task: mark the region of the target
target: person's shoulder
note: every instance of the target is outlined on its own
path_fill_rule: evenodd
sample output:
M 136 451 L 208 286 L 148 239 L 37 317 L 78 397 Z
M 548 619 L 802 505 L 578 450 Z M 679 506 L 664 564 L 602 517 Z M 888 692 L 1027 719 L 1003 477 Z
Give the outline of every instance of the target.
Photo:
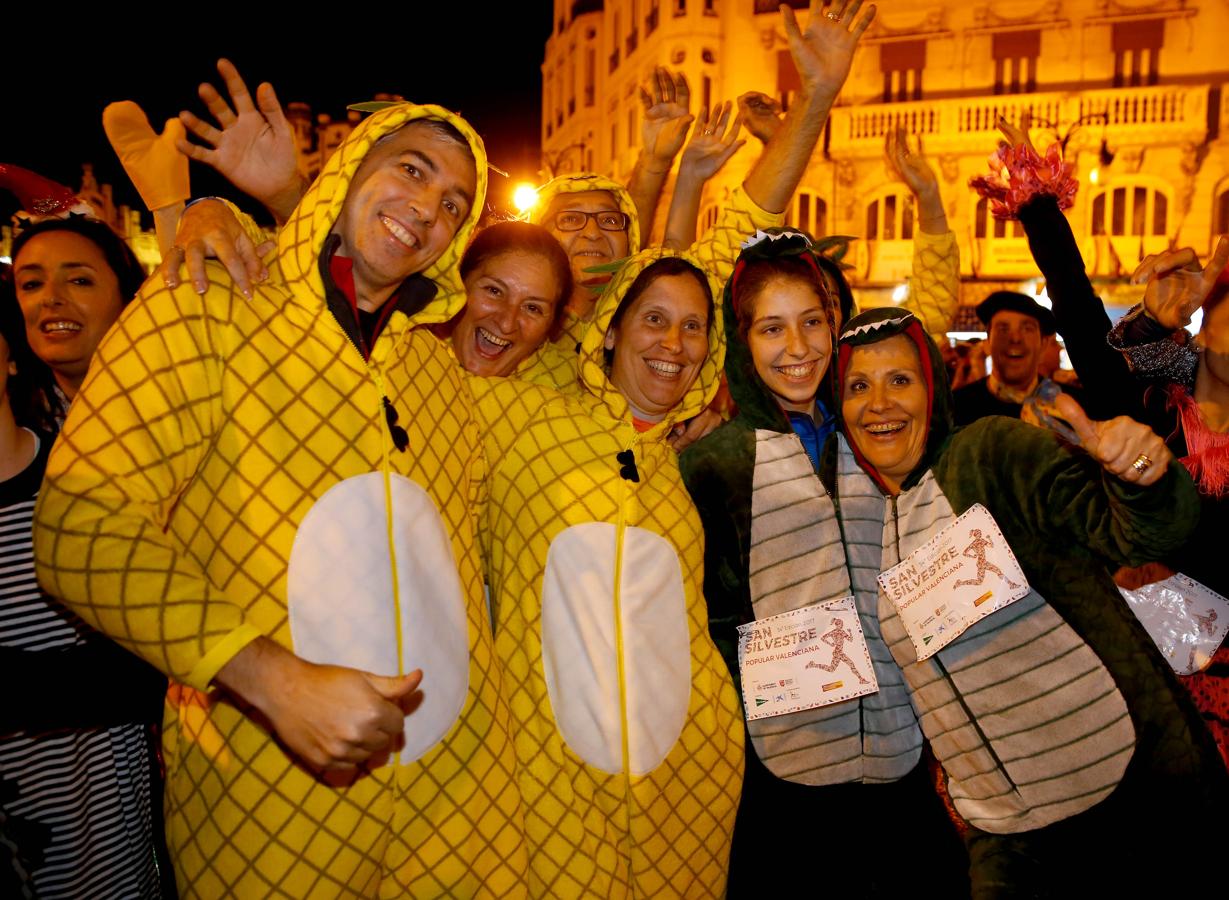
M 679 458 L 680 469 L 686 481 L 712 480 L 727 481 L 736 477 L 738 472 L 753 469 L 755 434 L 739 416 L 724 423 L 683 451 Z

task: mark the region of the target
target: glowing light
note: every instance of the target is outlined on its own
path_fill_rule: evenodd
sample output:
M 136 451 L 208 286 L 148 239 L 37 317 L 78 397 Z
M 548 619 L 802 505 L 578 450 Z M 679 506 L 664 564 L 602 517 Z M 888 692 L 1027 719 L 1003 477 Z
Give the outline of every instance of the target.
M 1099 167 L 1095 167 L 1089 171 L 1089 180 L 1091 184 L 1096 185 L 1100 183 L 1101 175 Z
M 892 302 L 899 305 L 909 296 L 909 288 L 907 283 L 903 283 L 896 286 L 893 290 L 891 296 Z
M 537 190 L 533 185 L 527 182 L 522 182 L 515 187 L 513 195 L 513 203 L 519 212 L 523 214 L 537 205 L 539 199 Z

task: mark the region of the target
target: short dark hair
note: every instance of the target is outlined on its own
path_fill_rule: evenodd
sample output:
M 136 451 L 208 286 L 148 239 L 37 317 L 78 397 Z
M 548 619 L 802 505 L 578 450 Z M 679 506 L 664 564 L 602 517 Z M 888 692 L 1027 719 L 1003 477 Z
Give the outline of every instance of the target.
M 562 319 L 567 301 L 572 293 L 574 284 L 569 260 L 561 245 L 547 229 L 539 225 L 517 221 L 506 221 L 493 224 L 480 230 L 463 255 L 459 267 L 461 277 L 464 281 L 472 271 L 487 260 L 505 253 L 521 252 L 542 258 L 551 269 L 559 286 L 551 327 L 553 333 Z
M 71 215 L 66 218 L 47 219 L 30 226 L 21 232 L 13 241 L 11 256 L 14 266 L 21 251 L 28 242 L 39 235 L 56 232 L 69 232 L 83 237 L 94 243 L 102 253 L 108 265 L 116 275 L 122 303 L 125 307 L 136 296 L 148 275 L 128 245 L 106 224 L 96 219 L 78 215 Z
M 607 332 L 617 328 L 626 312 L 644 292 L 659 278 L 680 275 L 692 276 L 700 285 L 706 300 L 708 320 L 711 326 L 714 309 L 712 292 L 705 274 L 693 264 L 679 257 L 664 257 L 646 266 L 637 276 L 622 298 L 607 328 Z M 606 364 L 610 365 L 613 358 L 613 351 L 605 350 Z
M 416 125 L 422 125 L 435 132 L 438 136 L 457 144 L 462 148 L 470 160 L 476 162 L 473 150 L 467 137 L 452 123 L 438 118 L 423 117 L 410 120 L 382 135 L 373 143 L 372 148 L 376 147 L 390 139 L 404 129 Z

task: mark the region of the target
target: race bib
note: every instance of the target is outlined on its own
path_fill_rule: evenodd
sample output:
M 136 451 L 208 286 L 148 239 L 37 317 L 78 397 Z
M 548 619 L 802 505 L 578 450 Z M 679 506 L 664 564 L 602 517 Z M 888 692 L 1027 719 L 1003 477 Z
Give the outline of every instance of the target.
M 879 586 L 894 605 L 913 644 L 919 661 L 928 658 L 953 641 L 976 622 L 1026 595 L 1030 590 L 1022 570 L 992 516 L 984 506 L 975 504 L 953 522 L 899 563 L 878 576 Z
M 739 660 L 744 704 L 748 721 L 815 708 L 877 692 L 878 686 L 853 598 L 848 597 L 787 612 L 739 626 Z
M 1133 590 L 1120 589 L 1129 606 L 1177 674 L 1187 675 L 1200 671 L 1208 665 L 1229 631 L 1229 601 L 1200 583 L 1180 573 L 1161 581 Z

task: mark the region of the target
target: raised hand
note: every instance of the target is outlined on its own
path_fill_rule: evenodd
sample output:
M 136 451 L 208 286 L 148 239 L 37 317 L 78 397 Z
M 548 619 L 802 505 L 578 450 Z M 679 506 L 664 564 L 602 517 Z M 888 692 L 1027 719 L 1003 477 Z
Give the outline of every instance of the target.
M 751 91 L 740 95 L 737 99 L 739 115 L 748 131 L 763 143 L 767 143 L 781 126 L 783 113 L 780 102 L 775 98 L 758 91 Z
M 897 179 L 905 183 L 915 197 L 918 207 L 919 225 L 923 231 L 930 233 L 941 233 L 947 230 L 946 214 L 942 204 L 942 199 L 936 174 L 921 152 L 920 137 L 917 152 L 910 150 L 908 136 L 902 127 L 888 132 L 885 149 L 888 166 Z
M 167 120 L 161 134 L 155 133 L 144 112 L 134 101 L 121 101 L 107 105 L 103 112 L 103 125 L 109 141 L 148 209 L 152 211 L 183 202 L 190 197 L 188 159 L 177 146 L 184 139 L 184 127 L 178 119 Z
M 668 168 L 683 145 L 688 128 L 694 117 L 689 113 L 690 91 L 685 75 L 680 71 L 672 75 L 665 67 L 656 67 L 651 82 L 652 93 L 641 86 L 640 97 L 644 110 L 642 125 L 643 152 L 647 156 Z
M 733 124 L 729 123 L 732 106 L 728 101 L 715 107 L 711 112 L 702 110 L 683 153 L 680 165 L 680 178 L 686 173 L 701 179 L 710 179 L 746 142 L 738 138 L 742 120 L 740 116 L 735 118 Z
M 236 68 L 227 59 L 219 59 L 217 66 L 231 100 L 229 105 L 211 84 L 202 83 L 197 92 L 221 128 L 214 127 L 187 110 L 180 113 L 180 120 L 191 133 L 209 146 L 203 146 L 181 139 L 178 146 L 187 156 L 214 168 L 238 188 L 264 204 L 282 221 L 288 218 L 302 193 L 303 187 L 297 164 L 297 152 L 293 134 L 271 84 L 263 83 L 257 87 L 255 104 Z
M 1070 395 L 1061 394 L 1054 403 L 1057 413 L 1070 424 L 1080 438 L 1081 446 L 1109 472 L 1122 480 L 1145 486 L 1153 484 L 1163 477 L 1173 456 L 1162 439 L 1146 425 L 1124 416 L 1105 421 L 1091 421 L 1082 408 Z
M 1131 276 L 1131 284 L 1146 283 L 1143 305 L 1149 316 L 1168 329 L 1177 330 L 1188 325 L 1195 311 L 1203 305 L 1229 261 L 1229 238 L 1222 237 L 1206 266 L 1201 269 L 1194 249 L 1185 248 L 1147 256 Z
M 853 57 L 860 38 L 874 19 L 876 7 L 872 4 L 859 16 L 864 0 L 836 0 L 825 14 L 820 0 L 812 0 L 805 30 L 800 29 L 794 11 L 789 6 L 781 6 L 784 27 L 791 53 L 805 92 L 823 97 L 828 103 L 834 100 L 849 75 Z

